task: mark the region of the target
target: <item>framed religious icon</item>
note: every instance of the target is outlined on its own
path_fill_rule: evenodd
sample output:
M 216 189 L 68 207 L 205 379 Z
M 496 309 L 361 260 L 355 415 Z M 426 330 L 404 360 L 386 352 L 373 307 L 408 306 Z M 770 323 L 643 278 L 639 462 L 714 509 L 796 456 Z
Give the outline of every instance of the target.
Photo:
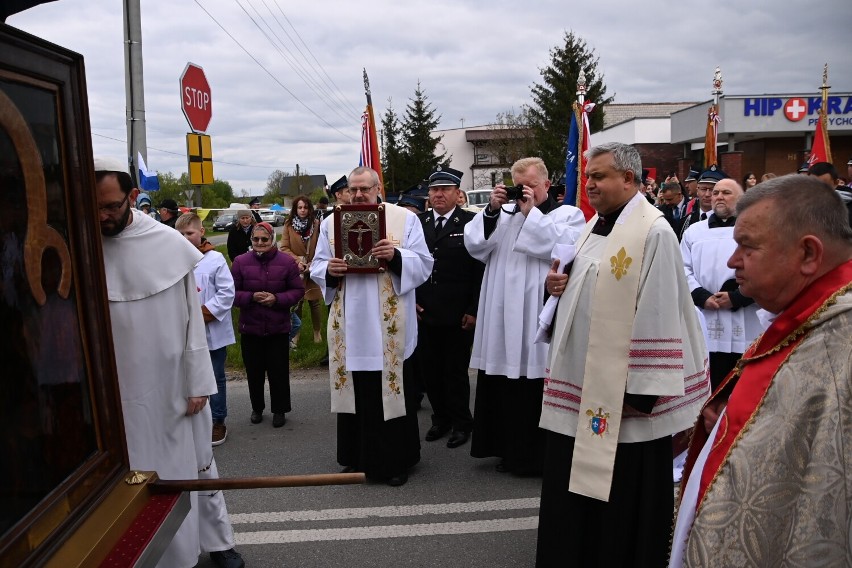
M 75 548 L 90 551 L 99 546 L 102 559 L 143 507 L 147 497 L 128 506 L 140 492 L 126 488 L 128 462 L 111 336 L 100 239 L 83 60 L 81 56 L 0 23 L 0 248 L 3 258 L 0 285 L 0 359 L 4 368 L 0 382 L 0 414 L 4 421 L 0 443 L 0 566 L 62 565 L 67 566 L 92 565 L 96 556 L 63 552 Z M 113 530 L 111 542 L 93 537 Z
M 386 270 L 386 261 L 375 258 L 372 254 L 372 247 L 379 241 L 386 238 L 385 209 L 384 204 L 355 204 L 353 205 L 337 205 L 334 210 L 334 249 L 335 257 L 341 258 L 347 263 L 348 272 L 357 273 L 378 273 Z

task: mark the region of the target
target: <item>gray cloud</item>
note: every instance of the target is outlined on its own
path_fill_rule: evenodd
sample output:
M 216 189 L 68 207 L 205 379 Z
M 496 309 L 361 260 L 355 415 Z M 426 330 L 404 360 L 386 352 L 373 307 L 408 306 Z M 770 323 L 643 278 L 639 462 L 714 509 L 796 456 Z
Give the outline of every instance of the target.
M 598 56 L 609 94 L 619 102 L 708 101 L 713 69 L 721 65 L 728 94 L 817 93 L 824 62 L 828 62 L 834 92 L 852 91 L 852 33 L 852 1 L 818 0 L 805 4 L 784 0 L 755 0 L 709 4 L 668 0 L 633 1 L 619 0 L 589 4 L 548 1 L 527 2 L 458 0 L 425 3 L 382 0 L 359 3 L 332 0 L 294 4 L 278 0 L 198 0 L 292 95 L 260 68 L 193 0 L 146 0 L 142 5 L 145 90 L 149 167 L 177 173 L 186 170 L 185 135 L 188 129 L 180 108 L 178 78 L 188 60 L 204 67 L 214 95 L 211 126 L 216 177 L 229 180 L 235 188 L 259 192 L 273 169 L 303 169 L 335 179 L 357 165 L 363 92 L 361 72 L 365 66 L 370 75 L 375 110 L 380 117 L 390 98 L 401 116 L 419 80 L 445 128 L 488 123 L 499 113 L 529 103 L 529 87 L 539 80 L 539 69 L 549 64 L 549 50 L 559 44 L 566 29 L 583 38 Z M 126 149 L 123 41 L 120 3 L 115 0 L 59 0 L 11 17 L 6 23 L 85 55 L 94 149 L 97 154 L 123 155 Z M 342 93 L 326 103 L 303 82 L 241 8 L 242 4 L 268 35 L 285 44 L 306 67 L 285 33 L 299 40 L 282 15 L 282 11 Z M 314 78 L 326 92 L 328 79 Z M 314 66 L 306 46 L 298 44 Z M 293 95 L 322 118 L 309 112 Z

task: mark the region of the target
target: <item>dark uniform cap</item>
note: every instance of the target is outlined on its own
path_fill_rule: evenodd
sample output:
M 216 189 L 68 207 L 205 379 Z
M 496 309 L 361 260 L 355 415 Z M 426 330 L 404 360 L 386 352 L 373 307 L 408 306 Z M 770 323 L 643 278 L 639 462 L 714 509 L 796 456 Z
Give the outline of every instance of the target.
M 697 170 L 690 168 L 690 169 L 687 175 L 684 180 L 684 182 L 686 182 L 695 181 L 699 179 L 700 172 Z
M 729 176 L 721 170 L 717 168 L 717 166 L 713 165 L 708 169 L 702 172 L 698 179 L 698 183 L 706 183 L 715 185 L 719 181 L 728 178 Z
M 446 186 L 452 186 L 459 187 L 463 176 L 463 172 L 447 167 L 443 167 L 439 165 L 433 173 L 429 177 L 429 187 Z
M 401 194 L 397 204 L 401 206 L 404 205 L 409 205 L 415 207 L 421 212 L 425 211 L 425 204 L 428 197 L 428 189 L 425 183 L 421 183 L 411 187 Z
M 806 162 L 801 165 L 797 171 L 797 173 L 807 173 L 809 169 L 809 162 Z
M 257 197 L 256 197 L 249 201 L 249 206 L 254 205 L 260 205 L 260 199 Z
M 333 197 L 335 193 L 336 193 L 348 187 L 348 178 L 344 175 L 336 181 L 330 186 L 328 190 L 329 196 Z
M 178 210 L 178 206 L 174 199 L 165 199 L 160 203 L 158 208 L 164 208 L 170 211 L 175 212 Z

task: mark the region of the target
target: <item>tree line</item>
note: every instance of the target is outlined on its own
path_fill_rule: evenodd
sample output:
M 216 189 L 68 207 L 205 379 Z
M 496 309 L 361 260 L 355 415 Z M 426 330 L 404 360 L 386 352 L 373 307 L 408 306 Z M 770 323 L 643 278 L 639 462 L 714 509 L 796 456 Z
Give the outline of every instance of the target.
M 561 43 L 549 51 L 550 63 L 540 70 L 541 80 L 531 86 L 529 103 L 497 114 L 490 130 L 489 150 L 500 159 L 495 166 L 508 168 L 516 159 L 527 156 L 537 156 L 543 159 L 554 182 L 558 182 L 564 174 L 568 130 L 579 77 L 583 73 L 587 82 L 586 100 L 594 102 L 597 108 L 589 115 L 591 133 L 603 129 L 605 107 L 614 97 L 607 97 L 603 74 L 598 70 L 599 59 L 587 42 L 570 31 L 566 31 Z M 398 114 L 390 98 L 381 119 L 380 137 L 383 176 L 386 191 L 390 193 L 404 192 L 420 182 L 439 165 L 448 165 L 453 157 L 444 152 L 435 154 L 441 138 L 431 136 L 442 119 L 430 102 L 419 81 L 402 115 Z M 324 194 L 323 188 L 311 186 L 308 172 L 275 170 L 269 176 L 261 202 L 266 203 L 280 202 L 284 181 L 291 177 L 290 186 L 302 187 L 302 193 L 316 199 Z M 216 180 L 209 186 L 201 186 L 201 203 L 206 208 L 223 208 L 236 201 L 248 201 L 247 191 L 237 197 L 228 181 Z M 167 198 L 175 199 L 179 203 L 187 202 L 186 192 L 190 187 L 185 172 L 179 178 L 169 172 L 159 174 L 161 190 L 151 197 L 157 202 Z M 476 186 L 490 185 L 490 180 L 473 180 Z M 456 169 L 465 169 L 466 165 L 456 164 Z
M 491 133 L 490 150 L 499 158 L 500 166 L 508 167 L 517 159 L 527 156 L 537 156 L 543 159 L 554 183 L 564 176 L 568 132 L 573 103 L 577 100 L 577 84 L 581 73 L 585 76 L 587 85 L 586 100 L 594 102 L 597 108 L 589 115 L 591 133 L 597 132 L 603 128 L 604 117 L 603 108 L 614 99 L 607 96 L 603 75 L 598 69 L 599 59 L 584 40 L 570 31 L 565 31 L 562 43 L 550 50 L 550 64 L 540 70 L 541 82 L 532 84 L 529 104 L 522 105 L 519 111 L 509 110 L 497 114 L 495 121 L 490 127 Z M 439 164 L 447 164 L 453 158 L 445 153 L 435 154 L 440 138 L 430 135 L 441 121 L 418 81 L 414 96 L 406 107 L 404 117 L 399 117 L 390 100 L 381 121 L 382 168 L 386 190 L 392 193 L 405 191 L 418 183 Z M 457 164 L 455 169 L 464 169 L 462 165 Z

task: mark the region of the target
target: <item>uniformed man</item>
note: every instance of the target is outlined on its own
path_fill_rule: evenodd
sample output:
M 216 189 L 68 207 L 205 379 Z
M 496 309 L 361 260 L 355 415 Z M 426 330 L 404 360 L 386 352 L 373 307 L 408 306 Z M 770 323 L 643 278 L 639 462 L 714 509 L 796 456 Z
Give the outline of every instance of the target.
M 432 426 L 426 435 L 426 441 L 438 440 L 450 432 L 447 447 L 454 448 L 462 445 L 468 440 L 473 423 L 472 415 L 469 407 L 470 391 L 468 371 L 484 264 L 469 255 L 464 243 L 464 226 L 476 215 L 457 206 L 460 182 L 463 172 L 439 166 L 429 177 L 428 196 L 433 209 L 419 215 L 427 246 L 435 261 L 430 278 L 416 290 L 419 327 L 417 357 L 433 411 Z
M 262 219 L 260 215 L 260 204 L 261 206 L 260 199 L 256 197 L 249 201 L 249 207 L 256 223 L 262 222 Z
M 397 201 L 397 205 L 408 209 L 418 215 L 426 211 L 428 196 L 428 182 L 425 181 L 420 184 L 414 185 L 402 193 Z
M 700 221 L 706 220 L 711 212 L 712 206 L 712 194 L 713 188 L 717 182 L 728 177 L 725 173 L 720 170 L 714 165 L 700 174 L 697 181 L 696 188 L 696 202 L 687 216 L 680 231 L 680 239 L 682 239 L 684 234 L 688 227 Z

